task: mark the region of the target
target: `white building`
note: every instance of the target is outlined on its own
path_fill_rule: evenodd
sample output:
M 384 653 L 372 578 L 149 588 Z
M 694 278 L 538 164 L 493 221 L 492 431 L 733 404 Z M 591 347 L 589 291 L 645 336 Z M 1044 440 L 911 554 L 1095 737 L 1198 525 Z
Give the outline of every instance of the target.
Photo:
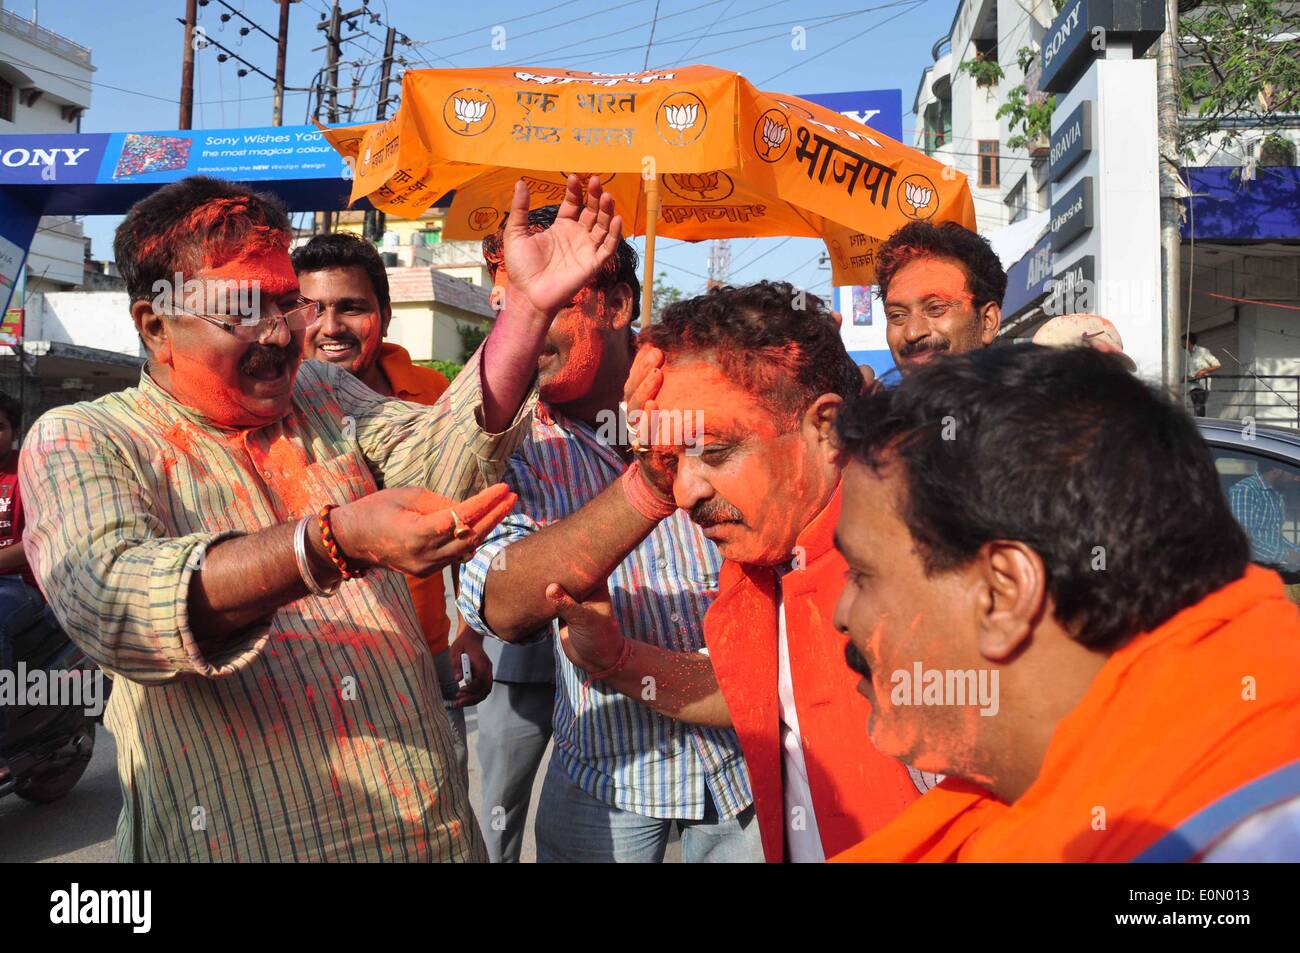
M 1239 417 L 1252 413 L 1260 423 L 1300 426 L 1300 210 L 1288 217 L 1285 210 L 1300 207 L 1300 175 L 1295 156 L 1300 139 L 1300 115 L 1279 117 L 1275 129 L 1239 128 L 1235 143 L 1218 134 L 1202 145 L 1182 172 L 1195 197 L 1183 225 L 1182 272 L 1183 308 L 1189 308 L 1191 331 L 1224 365 L 1209 383 L 1208 415 Z M 1014 149 L 1009 118 L 995 115 L 1014 89 L 1024 83 L 1026 98 L 1036 98 L 1040 44 L 1057 13 L 1051 0 L 960 0 L 947 33 L 933 45 L 930 66 L 923 70 L 915 97 L 914 146 L 964 172 L 970 181 L 979 231 L 991 241 L 1008 269 L 1020 264 L 1013 277 L 1032 282 L 1050 265 L 1029 269 L 1025 256 L 1049 227 L 1049 143 L 1044 138 Z M 1030 336 L 1047 316 L 1034 304 L 1004 311 L 1004 336 Z M 1026 75 L 1017 56 L 1022 47 L 1034 52 Z M 1195 3 L 1183 3 L 1184 15 L 1196 16 Z M 995 61 L 999 69 L 962 64 Z
M 87 267 L 87 243 L 80 222 L 68 216 L 42 217 L 27 256 L 23 298 L 9 304 L 24 310 L 24 362 L 22 368 L 9 348 L 0 347 L 0 388 L 23 398 L 28 425 L 40 413 L 52 406 L 101 395 L 138 381 L 141 351 L 125 305 L 125 294 L 82 293 Z M 79 133 L 82 116 L 91 104 L 92 50 L 6 8 L 0 0 L 0 135 Z M 96 286 L 107 283 L 102 274 Z
M 94 70 L 89 49 L 5 8 L 0 0 L 0 134 L 79 133 L 82 115 L 91 104 L 91 81 Z M 81 286 L 84 269 L 84 247 L 82 226 L 70 217 L 43 217 L 27 258 L 27 294 Z

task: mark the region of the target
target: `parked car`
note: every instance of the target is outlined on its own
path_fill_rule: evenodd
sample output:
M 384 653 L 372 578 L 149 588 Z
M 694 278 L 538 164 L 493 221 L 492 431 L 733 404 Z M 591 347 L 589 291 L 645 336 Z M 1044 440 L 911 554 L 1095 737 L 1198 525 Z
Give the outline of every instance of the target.
M 1217 418 L 1196 418 L 1195 422 L 1211 449 L 1224 491 L 1233 507 L 1233 512 L 1251 539 L 1253 560 L 1279 572 L 1291 589 L 1293 599 L 1300 602 L 1300 431 L 1254 425 L 1248 421 Z M 1240 490 L 1234 495 L 1231 488 L 1248 479 L 1260 490 L 1273 491 L 1253 494 L 1249 498 Z

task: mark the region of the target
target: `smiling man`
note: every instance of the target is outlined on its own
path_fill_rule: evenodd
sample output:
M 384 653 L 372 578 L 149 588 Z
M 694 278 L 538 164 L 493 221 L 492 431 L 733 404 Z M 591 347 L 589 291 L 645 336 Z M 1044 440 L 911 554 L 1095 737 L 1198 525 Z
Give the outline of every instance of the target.
M 555 228 L 540 236 L 526 233 L 527 190 L 517 183 L 505 249 L 514 291 L 485 344 L 434 407 L 383 398 L 338 366 L 300 360 L 304 331 L 320 319 L 319 305 L 301 297 L 288 253 L 289 219 L 279 201 L 231 183 L 195 176 L 164 186 L 136 204 L 116 231 L 115 250 L 148 359 L 137 387 L 51 411 L 36 422 L 20 454 L 20 477 L 28 520 L 23 542 L 35 574 L 69 637 L 116 679 L 106 720 L 116 739 L 124 804 L 116 846 L 121 860 L 482 860 L 485 852 L 463 783 L 451 769 L 452 743 L 431 657 L 401 574 L 427 575 L 464 559 L 516 500 L 496 479 L 529 424 L 536 359 L 553 316 L 609 257 L 622 226 L 594 176 L 587 194 L 573 175 Z
M 886 339 L 899 372 L 906 375 L 945 354 L 957 354 L 990 346 L 998 333 L 1007 278 L 998 257 L 983 237 L 953 222 L 939 225 L 916 221 L 897 230 L 877 251 L 877 280 L 886 318 Z
M 642 348 L 627 387 L 630 402 L 647 410 L 652 443 L 636 468 L 648 478 L 643 522 L 658 518 L 653 504 L 686 511 L 724 556 L 717 598 L 704 617 L 705 652 L 672 652 L 628 637 L 610 610 L 610 595 L 599 590 L 576 602 L 561 584 L 548 592 L 565 624 L 560 641 L 569 657 L 603 683 L 675 719 L 736 730 L 747 766 L 766 860 L 822 861 L 882 826 L 918 797 L 927 782 L 873 748 L 864 734 L 871 708 L 844 667 L 830 619 L 846 566 L 830 543 L 840 506 L 840 462 L 832 438 L 835 413 L 864 383 L 840 340 L 837 323 L 817 297 L 800 295 L 786 282 L 762 282 L 742 288 L 724 287 L 673 305 L 641 337 Z M 704 423 L 697 446 L 684 446 L 669 432 L 687 418 Z
M 848 638 L 846 656 L 873 708 L 868 731 L 876 749 L 948 778 L 892 823 L 840 858 L 845 860 L 968 861 L 1294 860 L 1300 847 L 1300 620 L 1276 573 L 1248 564 L 1248 544 L 1229 509 L 1209 450 L 1188 415 L 1129 371 L 1120 356 L 1078 346 L 989 349 L 947 359 L 843 410 L 836 425 L 848 460 L 836 539 L 850 570 L 835 612 L 835 627 Z

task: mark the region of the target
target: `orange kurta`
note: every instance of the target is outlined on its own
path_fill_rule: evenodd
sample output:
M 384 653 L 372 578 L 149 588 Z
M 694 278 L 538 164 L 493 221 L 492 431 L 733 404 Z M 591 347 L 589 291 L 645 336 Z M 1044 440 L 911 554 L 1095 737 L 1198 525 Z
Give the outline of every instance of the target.
M 885 829 L 835 859 L 845 861 L 1129 861 L 1192 815 L 1230 792 L 1296 759 L 1300 749 L 1300 617 L 1275 573 L 1252 565 L 1243 577 L 1213 593 L 1117 651 L 1107 661 L 1077 707 L 1058 724 L 1036 782 L 1009 807 L 978 786 L 950 780 L 940 785 Z
M 392 388 L 393 396 L 401 400 L 426 405 L 433 405 L 449 386 L 447 378 L 437 370 L 414 365 L 408 352 L 399 345 L 385 342 L 381 346 L 377 361 Z M 450 623 L 448 615 L 443 574 L 439 572 L 425 578 L 407 576 L 407 582 L 421 627 L 430 650 L 435 655 L 448 648 Z
M 805 562 L 782 577 L 791 677 L 816 820 L 826 857 L 833 856 L 890 821 L 920 795 L 903 764 L 876 751 L 865 731 L 871 704 L 855 689 L 860 678 L 847 667 L 844 656 L 845 639 L 832 628 L 834 606 L 843 587 L 847 565 L 831 543 L 841 504 L 840 490 L 796 540 Z M 778 612 L 776 572 L 772 569 L 725 561 L 720 575 L 720 594 L 705 616 L 704 629 L 712 663 L 746 759 L 765 856 L 770 863 L 783 861 L 785 830 L 778 692 Z

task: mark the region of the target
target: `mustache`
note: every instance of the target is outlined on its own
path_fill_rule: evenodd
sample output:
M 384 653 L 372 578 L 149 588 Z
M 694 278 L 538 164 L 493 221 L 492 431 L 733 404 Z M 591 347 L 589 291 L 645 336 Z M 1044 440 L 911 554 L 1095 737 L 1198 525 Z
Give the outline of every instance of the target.
M 866 661 L 851 640 L 846 642 L 845 649 L 845 662 L 850 669 L 861 676 L 869 680 L 871 676 L 870 669 Z
M 725 523 L 738 523 L 744 520 L 743 514 L 733 506 L 724 500 L 716 499 L 709 499 L 698 502 L 690 511 L 690 519 L 702 528 Z
M 922 339 L 899 347 L 900 357 L 910 357 L 930 351 L 940 352 L 950 350 L 951 342 L 945 339 L 934 340 L 928 339 Z
M 264 345 L 259 343 L 251 346 L 240 362 L 241 371 L 252 374 L 259 374 L 271 371 L 278 373 L 298 358 L 299 349 L 295 342 L 285 347 Z

